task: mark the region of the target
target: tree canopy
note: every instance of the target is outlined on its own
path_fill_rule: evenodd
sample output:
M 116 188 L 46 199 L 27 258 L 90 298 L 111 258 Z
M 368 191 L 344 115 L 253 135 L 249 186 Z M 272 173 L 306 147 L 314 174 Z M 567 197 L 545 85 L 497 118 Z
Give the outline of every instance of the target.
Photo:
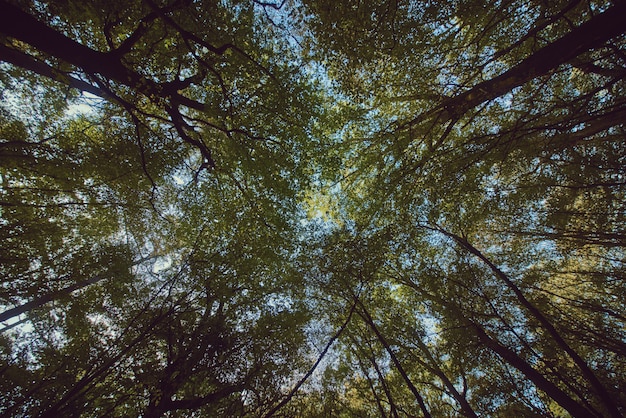
M 150 417 L 216 416 L 281 417 L 623 417 L 626 413 L 626 5 L 623 1 L 458 0 L 442 2 L 396 1 L 126 0 L 0 0 L 0 412 L 1 416 Z

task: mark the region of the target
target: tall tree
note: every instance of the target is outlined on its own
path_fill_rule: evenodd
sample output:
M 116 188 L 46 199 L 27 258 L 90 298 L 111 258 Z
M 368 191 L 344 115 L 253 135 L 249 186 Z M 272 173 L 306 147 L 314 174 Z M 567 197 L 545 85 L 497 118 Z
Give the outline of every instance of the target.
M 443 3 L 368 0 L 357 2 L 131 0 L 127 2 L 0 0 L 0 273 L 0 413 L 9 416 L 387 416 L 391 417 L 446 416 L 619 417 L 626 413 L 625 221 L 626 7 L 623 1 L 506 1 L 461 0 Z
M 362 108 L 364 116 L 344 131 L 344 145 L 351 150 L 343 165 L 339 202 L 345 208 L 340 221 L 356 221 L 363 236 L 388 231 L 388 260 L 377 267 L 383 274 L 371 281 L 381 289 L 405 288 L 422 311 L 408 317 L 423 318 L 423 328 L 437 335 L 433 349 L 448 356 L 438 367 L 445 370 L 448 361 L 459 366 L 469 406 L 480 413 L 506 414 L 515 411 L 543 416 L 559 411 L 576 415 L 621 416 L 625 403 L 620 391 L 623 362 L 616 360 L 624 319 L 614 315 L 622 309 L 623 243 L 624 174 L 617 161 L 623 161 L 624 45 L 623 3 L 559 2 L 548 5 L 537 2 L 455 2 L 444 5 L 374 2 L 349 5 L 314 1 L 307 9 L 313 17 L 310 22 L 320 58 L 326 60 L 340 90 Z M 410 328 L 390 333 L 407 341 L 395 350 L 398 356 L 419 356 L 427 342 L 411 343 Z M 598 324 L 612 342 L 598 340 L 584 322 Z M 498 376 L 500 387 L 485 385 L 485 376 Z M 385 304 L 400 305 L 397 294 Z M 537 364 L 545 365 L 537 375 L 532 369 Z M 429 378 L 438 378 L 433 367 Z
M 2 364 L 3 415 L 58 415 L 158 416 L 191 412 L 215 416 L 259 415 L 273 407 L 292 375 L 310 365 L 301 361 L 304 345 L 302 328 L 309 315 L 295 294 L 301 276 L 292 267 L 298 210 L 296 198 L 309 181 L 312 149 L 323 144 L 313 120 L 323 116 L 322 92 L 314 90 L 315 81 L 305 78 L 303 65 L 280 26 L 270 24 L 261 4 L 175 2 L 168 5 L 150 1 L 124 2 L 2 2 L 2 106 L 2 156 L 3 288 L 1 304 L 5 321 Z

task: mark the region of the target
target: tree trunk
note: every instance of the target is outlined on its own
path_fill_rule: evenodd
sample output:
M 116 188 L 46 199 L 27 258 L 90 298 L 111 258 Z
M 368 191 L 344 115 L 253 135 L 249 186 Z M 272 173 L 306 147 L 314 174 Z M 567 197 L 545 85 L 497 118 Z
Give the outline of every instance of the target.
M 362 373 L 365 377 L 367 381 L 375 401 L 377 407 L 381 417 L 383 418 L 387 418 L 387 414 L 384 407 L 383 407 L 381 398 L 378 394 L 371 377 L 370 377 L 359 352 L 356 357 L 360 368 Z M 377 374 L 389 403 L 393 406 L 393 401 L 386 385 L 382 376 L 378 372 L 378 368 L 375 363 L 375 359 L 372 359 L 372 362 L 377 372 Z M 352 343 L 357 347 L 361 344 L 354 338 L 352 338 Z M 366 355 L 366 357 L 370 357 Z
M 482 327 L 475 323 L 471 322 L 471 325 L 475 330 L 481 342 L 488 348 L 497 354 L 509 364 L 521 372 L 536 385 L 536 387 L 544 392 L 566 410 L 575 418 L 586 418 L 596 415 L 581 405 L 547 379 L 524 360 L 511 350 L 490 337 L 487 334 Z
M 114 50 L 108 53 L 94 50 L 58 32 L 17 7 L 0 0 L 2 11 L 0 15 L 0 33 L 31 45 L 47 55 L 57 58 L 81 69 L 88 74 L 100 75 L 107 79 L 132 88 L 148 97 L 170 97 L 175 106 L 181 105 L 201 110 L 205 109 L 204 104 L 188 98 L 177 92 L 178 84 L 157 83 L 151 79 L 147 78 L 123 65 L 119 55 Z
M 443 123 L 449 120 L 457 120 L 469 110 L 481 104 L 501 96 L 515 88 L 551 71 L 587 51 L 599 47 L 609 40 L 626 32 L 626 2 L 622 1 L 574 29 L 566 35 L 540 49 L 518 64 L 502 74 L 489 80 L 479 83 L 469 90 L 443 101 L 440 105 L 428 112 L 421 114 L 400 128 L 409 128 L 433 116 L 438 114 L 438 122 Z
M 427 408 L 423 398 L 408 376 L 399 360 L 384 337 L 381 333 L 364 305 L 357 299 L 359 305 L 361 309 L 360 315 L 374 332 L 380 342 L 386 350 L 395 366 L 416 399 L 423 413 L 425 418 L 433 418 Z
M 416 342 L 430 364 L 427 367 L 431 372 L 441 379 L 448 391 L 454 398 L 458 402 L 462 412 L 467 418 L 478 418 L 478 417 L 471 406 L 468 402 L 467 399 L 458 392 L 453 384 L 444 372 L 439 367 L 436 360 L 433 357 L 425 343 L 418 338 Z
M 581 371 L 586 380 L 590 383 L 600 400 L 607 409 L 611 417 L 616 418 L 622 417 L 622 415 L 608 392 L 582 357 L 567 343 L 547 317 L 534 305 L 526 298 L 524 294 L 514 282 L 488 258 L 472 245 L 464 238 L 440 228 L 440 232 L 456 241 L 459 245 L 478 258 L 490 268 L 494 275 L 503 281 L 506 285 L 515 295 L 521 304 L 541 325 L 550 335 L 557 345 L 560 348 L 568 354 Z
M 339 338 L 346 328 L 351 320 L 357 306 L 356 301 L 352 306 L 346 320 L 328 342 L 322 351 L 317 360 L 309 370 L 296 384 L 282 401 L 274 407 L 266 414 L 265 413 L 264 418 L 271 418 L 276 412 L 290 401 L 300 388 L 313 373 L 328 351 L 335 341 Z
M 2 322 L 19 315 L 26 313 L 51 301 L 59 299 L 70 294 L 75 291 L 96 283 L 104 279 L 105 278 L 96 276 L 85 281 L 77 283 L 57 291 L 49 293 L 33 300 L 0 313 L 0 322 Z

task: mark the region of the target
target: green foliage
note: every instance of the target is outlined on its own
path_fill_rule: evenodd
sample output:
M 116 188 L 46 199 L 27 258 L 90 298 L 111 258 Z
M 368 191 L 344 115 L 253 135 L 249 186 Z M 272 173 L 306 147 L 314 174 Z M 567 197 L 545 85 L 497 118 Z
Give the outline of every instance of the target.
M 620 2 L 455 1 L 451 2 L 223 1 L 27 1 L 1 2 L 0 44 L 0 414 L 8 416 L 223 416 L 388 417 L 437 416 L 619 417 L 626 413 L 625 177 L 626 7 Z

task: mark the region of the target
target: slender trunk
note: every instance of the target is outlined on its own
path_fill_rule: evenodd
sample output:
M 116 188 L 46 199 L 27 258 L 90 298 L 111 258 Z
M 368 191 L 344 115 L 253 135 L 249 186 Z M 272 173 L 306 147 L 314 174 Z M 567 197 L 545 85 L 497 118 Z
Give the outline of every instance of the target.
M 390 407 L 390 417 L 398 417 L 397 409 L 389 388 L 386 382 L 385 378 L 377 364 L 374 357 L 370 357 L 369 359 L 373 366 L 377 374 L 389 403 Z
M 439 368 L 438 363 L 433 357 L 425 343 L 418 338 L 416 342 L 430 364 L 427 366 L 429 370 L 441 379 L 449 393 L 450 393 L 459 404 L 463 415 L 469 418 L 478 418 L 478 417 L 465 397 L 460 394 L 445 373 Z
M 381 417 L 383 418 L 387 418 L 387 414 L 382 404 L 381 398 L 378 394 L 373 382 L 360 356 L 361 355 L 357 355 L 357 360 L 360 368 L 367 381 L 373 396 Z M 387 392 L 386 385 L 382 385 L 382 380 L 379 374 L 379 380 L 381 380 L 381 386 L 383 386 L 383 390 L 388 398 L 388 402 L 392 402 L 390 396 Z M 358 344 L 353 338 L 353 343 L 356 347 Z
M 281 408 L 287 404 L 293 397 L 299 389 L 314 372 L 319 364 L 323 359 L 330 348 L 341 335 L 347 327 L 355 311 L 357 305 L 356 301 L 352 306 L 346 319 L 341 326 L 328 342 L 322 351 L 317 360 L 309 370 L 296 384 L 279 404 L 272 408 L 269 412 L 264 415 L 264 418 L 270 418 Z
M 60 290 L 46 294 L 31 301 L 7 310 L 1 313 L 0 314 L 0 322 L 5 321 L 16 316 L 26 313 L 51 301 L 59 299 L 70 294 L 75 291 L 96 283 L 104 279 L 104 277 L 97 276 L 81 282 L 79 282 Z
M 598 416 L 595 410 L 581 397 L 581 401 L 583 401 L 588 409 L 581 406 L 566 393 L 561 390 L 554 384 L 546 379 L 544 375 L 533 369 L 534 375 L 531 371 L 532 367 L 511 350 L 507 349 L 492 339 L 486 340 L 483 335 L 481 342 L 501 357 L 504 361 L 513 366 L 525 374 L 528 379 L 547 394 L 551 397 L 551 393 L 561 393 L 562 398 L 568 398 L 571 403 L 589 416 Z M 448 309 L 454 311 L 462 312 L 458 305 L 454 305 L 447 300 L 441 298 L 431 293 L 427 293 L 413 282 L 404 280 L 403 282 L 424 297 L 431 300 L 436 301 Z M 476 328 L 477 324 L 465 317 L 462 317 L 458 319 L 462 323 L 469 323 L 469 327 Z M 494 344 L 488 346 L 487 342 L 492 342 L 499 345 L 497 348 Z M 563 382 L 566 386 L 570 387 L 567 382 Z M 513 364 L 510 359 L 514 359 Z M 555 388 L 557 390 L 549 390 Z M 555 399 L 556 403 L 560 403 Z M 544 389 L 545 386 L 548 390 Z
M 395 366 L 410 390 L 416 399 L 423 413 L 425 418 L 433 418 L 427 408 L 423 398 L 408 376 L 401 363 L 388 343 L 374 322 L 373 319 L 363 304 L 357 299 L 357 302 L 361 309 L 360 315 L 374 332 L 377 338 L 386 350 Z
M 536 385 L 536 387 L 544 392 L 566 410 L 575 418 L 587 418 L 594 415 L 587 409 L 581 405 L 547 379 L 513 351 L 491 338 L 482 327 L 475 323 L 471 322 L 471 325 L 475 330 L 481 342 L 487 347 L 497 354 L 509 364 L 521 372 Z
M 521 304 L 541 325 L 548 333 L 556 343 L 558 347 L 565 351 L 578 367 L 581 371 L 586 380 L 590 383 L 600 400 L 606 408 L 612 418 L 621 418 L 622 415 L 608 392 L 591 369 L 575 350 L 571 348 L 547 317 L 534 305 L 526 298 L 524 294 L 507 275 L 494 264 L 481 252 L 464 238 L 440 228 L 440 232 L 456 241 L 459 245 L 478 258 L 489 267 L 496 277 L 503 281 L 506 285 L 515 295 Z
M 1 334 L 7 331 L 24 323 L 28 321 L 30 319 L 27 317 L 25 317 L 11 324 L 6 326 L 0 330 L 0 334 Z

